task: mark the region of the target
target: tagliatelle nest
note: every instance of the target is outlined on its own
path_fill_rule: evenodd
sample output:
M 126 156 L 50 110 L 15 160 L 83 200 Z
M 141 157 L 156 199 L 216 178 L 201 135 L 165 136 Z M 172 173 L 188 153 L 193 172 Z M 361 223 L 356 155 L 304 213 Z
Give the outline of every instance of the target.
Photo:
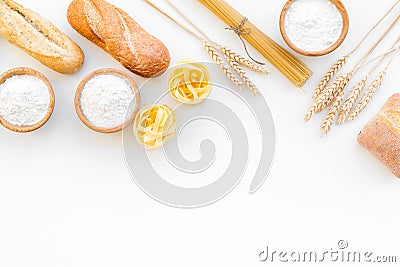
M 137 141 L 141 144 L 148 149 L 157 149 L 164 145 L 172 139 L 176 132 L 176 120 L 175 115 L 172 110 L 168 106 L 164 105 L 158 105 L 154 106 L 146 106 L 141 109 L 136 116 L 134 127 L 134 131 Z
M 207 68 L 203 64 L 197 63 L 189 59 L 185 59 L 178 62 L 179 66 L 175 67 L 170 71 L 168 79 L 169 89 L 171 96 L 178 101 L 182 103 L 193 105 L 198 104 L 204 101 L 208 96 L 211 91 L 210 76 Z

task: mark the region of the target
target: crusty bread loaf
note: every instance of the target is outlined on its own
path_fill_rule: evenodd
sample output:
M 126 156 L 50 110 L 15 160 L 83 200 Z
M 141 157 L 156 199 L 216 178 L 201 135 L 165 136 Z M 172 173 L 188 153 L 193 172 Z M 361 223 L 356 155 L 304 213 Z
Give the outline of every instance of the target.
M 394 175 L 400 178 L 400 94 L 396 94 L 389 98 L 389 99 L 380 111 L 361 131 L 358 136 L 358 142 L 373 154 L 378 159 L 388 167 Z
M 84 54 L 77 44 L 59 30 L 51 23 L 36 13 L 26 8 L 11 0 L 0 0 L 0 35 L 8 39 L 9 41 L 29 54 L 45 65 L 58 72 L 68 74 L 75 73 L 82 67 L 84 60 Z
M 170 60 L 170 56 L 168 50 L 162 42 L 142 29 L 133 19 L 122 10 L 103 0 L 73 0 L 69 6 L 67 16 L 69 22 L 73 28 L 86 38 L 102 48 L 117 60 L 130 71 L 143 77 L 153 77 L 158 76 L 165 72 L 169 66 Z

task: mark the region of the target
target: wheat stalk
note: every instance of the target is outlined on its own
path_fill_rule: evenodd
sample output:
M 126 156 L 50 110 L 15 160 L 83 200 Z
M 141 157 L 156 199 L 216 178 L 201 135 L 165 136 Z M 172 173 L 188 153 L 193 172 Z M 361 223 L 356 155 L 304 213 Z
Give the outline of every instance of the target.
M 324 76 L 320 82 L 315 89 L 313 95 L 313 99 L 315 100 L 323 90 L 332 78 L 343 66 L 347 61 L 349 57 L 350 56 L 346 55 L 339 59 L 332 67 Z
M 328 112 L 328 113 L 323 122 L 321 126 L 321 135 L 324 134 L 328 134 L 331 129 L 333 122 L 335 118 L 339 111 L 339 109 L 344 97 L 344 93 L 345 91 L 343 86 L 342 88 L 340 88 L 338 93 L 336 97 L 332 103 L 331 107 Z
M 354 106 L 355 103 L 364 89 L 366 85 L 369 76 L 367 75 L 354 87 L 345 101 L 339 113 L 337 124 L 340 125 L 345 121 L 348 115 Z
M 344 90 L 348 83 L 350 79 L 351 74 L 349 73 L 345 73 L 347 74 L 342 74 L 337 77 L 331 84 L 322 91 L 316 99 L 312 106 L 307 113 L 304 119 L 305 122 L 309 121 L 314 114 L 319 112 L 326 108 L 336 97 L 338 94 L 342 89 Z
M 271 73 L 267 70 L 259 66 L 247 59 L 243 57 L 239 54 L 235 52 L 224 46 L 218 45 L 218 47 L 222 53 L 228 61 L 232 60 L 240 64 L 241 65 L 246 67 L 256 72 L 264 74 L 268 74 Z
M 254 84 L 249 78 L 246 73 L 243 69 L 239 64 L 239 63 L 233 60 L 228 59 L 228 62 L 232 68 L 236 71 L 241 78 L 244 83 L 251 92 L 255 95 L 257 95 L 259 92 L 257 88 Z
M 242 83 L 239 79 L 237 79 L 234 75 L 228 68 L 223 61 L 221 57 L 217 52 L 215 48 L 210 44 L 206 42 L 203 42 L 203 46 L 214 62 L 216 62 L 224 72 L 227 77 L 238 87 L 243 84 Z
M 382 86 L 384 79 L 386 75 L 386 69 L 382 71 L 381 71 L 369 87 L 367 91 L 366 91 L 361 99 L 355 108 L 352 114 L 349 116 L 348 121 L 352 121 L 363 111 L 370 101 L 377 90 Z

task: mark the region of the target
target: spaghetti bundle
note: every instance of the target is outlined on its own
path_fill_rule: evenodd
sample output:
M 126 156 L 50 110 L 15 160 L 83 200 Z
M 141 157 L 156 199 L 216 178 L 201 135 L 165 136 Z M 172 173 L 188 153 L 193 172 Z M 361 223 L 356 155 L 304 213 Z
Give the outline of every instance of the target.
M 294 84 L 299 87 L 302 87 L 312 73 L 307 66 L 276 43 L 253 24 L 247 20 L 244 20 L 245 17 L 238 12 L 224 0 L 199 0 L 201 3 L 227 24 L 235 27 L 242 24 L 242 28 L 248 29 L 246 33 L 239 35 L 246 40 L 257 50 Z

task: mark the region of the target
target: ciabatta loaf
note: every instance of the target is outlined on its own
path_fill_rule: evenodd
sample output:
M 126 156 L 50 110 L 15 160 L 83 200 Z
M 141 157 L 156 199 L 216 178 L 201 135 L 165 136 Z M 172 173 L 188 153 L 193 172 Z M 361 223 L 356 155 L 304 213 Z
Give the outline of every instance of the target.
M 75 73 L 82 67 L 84 60 L 84 55 L 80 47 L 76 44 L 67 36 L 54 26 L 53 24 L 36 13 L 11 0 L 0 0 L 0 35 L 8 39 L 8 41 L 20 48 L 32 56 L 45 65 L 58 72 L 68 74 Z
M 130 71 L 143 77 L 153 77 L 158 76 L 165 72 L 169 66 L 170 60 L 169 51 L 161 41 L 148 33 L 135 22 L 129 15 L 119 8 L 103 0 L 73 0 L 69 6 L 67 16 L 69 22 L 73 28 L 86 38 L 102 48 L 117 60 Z
M 400 94 L 394 94 L 387 102 L 380 111 L 361 131 L 358 136 L 358 142 L 373 154 L 378 159 L 389 168 L 394 175 L 400 178 Z

